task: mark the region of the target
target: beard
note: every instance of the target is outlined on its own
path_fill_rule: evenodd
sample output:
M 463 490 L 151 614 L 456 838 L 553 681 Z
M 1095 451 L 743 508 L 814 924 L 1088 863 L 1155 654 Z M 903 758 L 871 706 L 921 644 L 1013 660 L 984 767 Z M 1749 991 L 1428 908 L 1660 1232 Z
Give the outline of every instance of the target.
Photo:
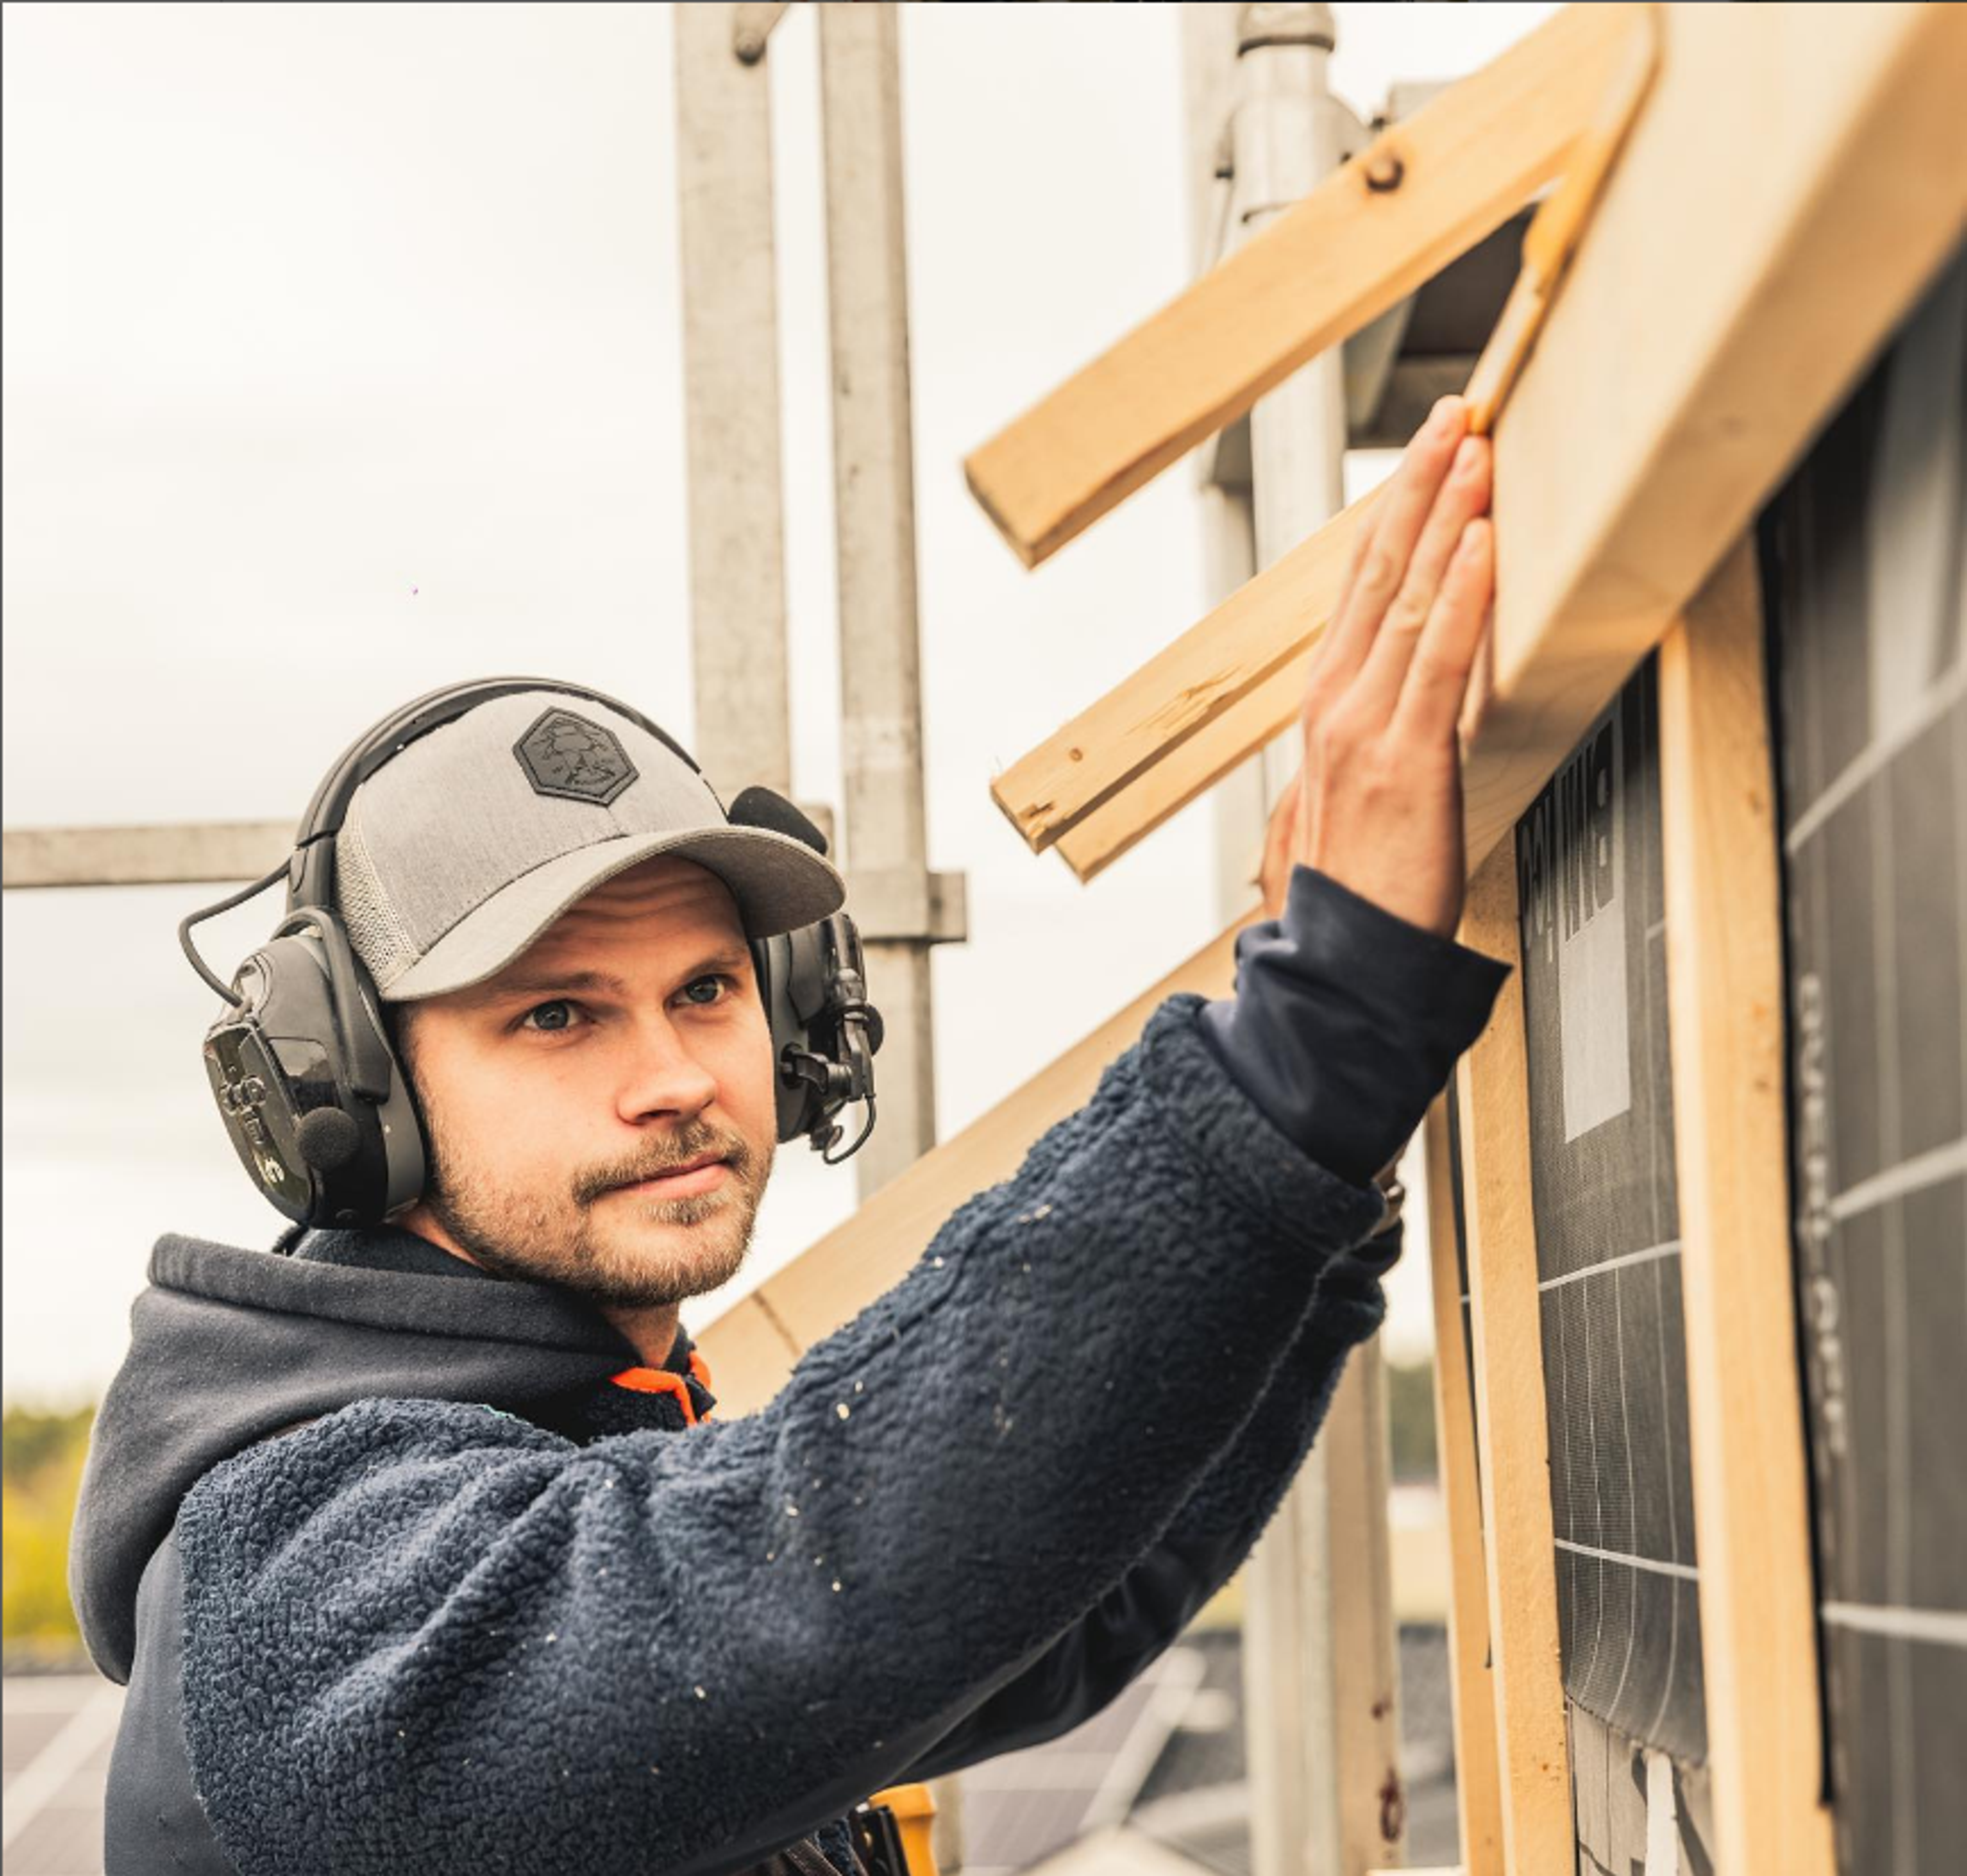
M 560 1191 L 502 1187 L 486 1168 L 472 1162 L 447 1134 L 440 1115 L 421 1101 L 428 1163 L 423 1204 L 475 1263 L 496 1276 L 560 1286 L 602 1306 L 638 1308 L 671 1304 L 718 1289 L 738 1273 L 748 1250 L 774 1154 L 771 1142 L 760 1153 L 738 1134 L 697 1120 L 622 1162 L 582 1170 Z M 725 1160 L 728 1177 L 713 1190 L 667 1200 L 619 1190 L 664 1174 L 709 1153 Z

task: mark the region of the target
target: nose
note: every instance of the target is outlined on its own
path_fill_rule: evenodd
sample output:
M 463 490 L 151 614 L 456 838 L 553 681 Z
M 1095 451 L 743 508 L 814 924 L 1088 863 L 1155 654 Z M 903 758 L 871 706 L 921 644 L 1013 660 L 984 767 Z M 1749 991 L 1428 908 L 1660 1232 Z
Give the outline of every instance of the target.
M 626 1123 L 639 1127 L 653 1119 L 669 1118 L 686 1124 L 715 1100 L 719 1090 L 716 1077 L 692 1054 L 685 1041 L 665 1015 L 635 1026 L 618 1093 L 618 1113 Z

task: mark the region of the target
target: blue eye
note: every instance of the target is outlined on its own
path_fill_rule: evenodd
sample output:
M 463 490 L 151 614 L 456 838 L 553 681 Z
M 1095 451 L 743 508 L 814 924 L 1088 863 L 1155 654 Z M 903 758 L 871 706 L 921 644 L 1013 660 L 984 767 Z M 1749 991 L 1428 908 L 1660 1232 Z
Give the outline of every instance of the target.
M 521 1019 L 521 1027 L 535 1027 L 537 1032 L 562 1033 L 569 1025 L 564 1022 L 544 1022 L 534 1026 L 530 1019 L 544 1012 L 557 1011 L 569 1013 L 577 1006 L 569 999 L 557 999 L 536 1006 L 525 1012 Z
M 724 988 L 733 983 L 733 980 L 722 975 L 711 975 L 699 979 L 686 986 L 683 993 L 695 1006 L 708 1007 L 722 999 Z M 714 997 L 706 999 L 696 998 L 692 993 L 709 986 L 716 993 Z

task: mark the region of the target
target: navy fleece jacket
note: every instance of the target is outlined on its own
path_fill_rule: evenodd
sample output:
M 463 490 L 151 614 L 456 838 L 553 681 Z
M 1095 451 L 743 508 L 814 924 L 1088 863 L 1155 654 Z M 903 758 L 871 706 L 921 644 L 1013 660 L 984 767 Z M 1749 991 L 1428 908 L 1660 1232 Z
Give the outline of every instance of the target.
M 1381 1319 L 1378 1272 L 1398 1245 L 1369 1173 L 1397 1147 L 1488 1012 L 1502 967 L 1413 930 L 1300 869 L 1283 922 L 1245 933 L 1234 1005 L 1171 998 L 1083 1107 L 1041 1138 L 1013 1179 L 961 1206 L 904 1280 L 806 1355 L 770 1406 L 738 1421 L 576 1439 L 520 1416 L 512 1399 L 363 1397 L 199 1471 L 176 1514 L 183 1574 L 183 1726 L 203 1811 L 240 1871 L 625 1872 L 719 1876 L 821 1826 L 871 1790 L 1053 1736 L 1097 1707 L 1158 1652 L 1248 1552 L 1307 1449 L 1348 1350 Z M 1335 1025 L 1380 1066 L 1348 1065 L 1332 1170 L 1297 1131 L 1331 1112 L 1319 1038 Z M 1296 1015 L 1297 1052 L 1271 1037 L 1255 1067 L 1240 1040 Z M 81 1559 L 77 1579 L 112 1630 L 117 1593 Z M 1417 939 L 1435 968 L 1385 996 Z

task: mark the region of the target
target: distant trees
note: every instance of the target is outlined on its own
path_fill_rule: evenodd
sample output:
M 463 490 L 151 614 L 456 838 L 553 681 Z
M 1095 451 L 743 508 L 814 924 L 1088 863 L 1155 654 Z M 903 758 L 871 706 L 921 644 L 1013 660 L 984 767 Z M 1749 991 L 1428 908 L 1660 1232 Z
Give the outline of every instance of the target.
M 66 1590 L 66 1557 L 69 1533 L 95 1409 L 92 1405 L 55 1414 L 9 1406 L 0 1418 L 0 1507 L 4 1512 L 4 1612 L 0 1613 L 0 1634 L 9 1654 L 58 1658 L 80 1651 L 80 1638 Z

